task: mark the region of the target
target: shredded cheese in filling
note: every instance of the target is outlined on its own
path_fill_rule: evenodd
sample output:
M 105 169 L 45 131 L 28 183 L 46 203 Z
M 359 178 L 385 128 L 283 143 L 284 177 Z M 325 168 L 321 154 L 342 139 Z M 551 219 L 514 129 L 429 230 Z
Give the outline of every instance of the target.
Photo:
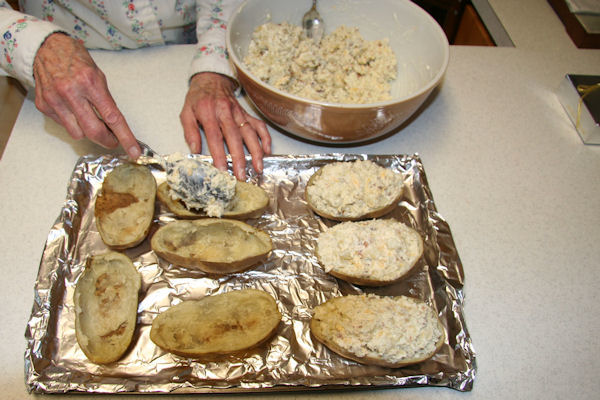
M 368 41 L 363 38 L 357 28 L 341 26 L 321 40 L 318 44 L 304 34 L 301 27 L 284 22 L 280 24 L 270 23 L 258 26 L 255 30 L 244 62 L 251 72 L 261 80 L 281 90 L 304 98 L 335 103 L 360 104 L 390 100 L 391 82 L 397 78 L 397 61 L 387 39 Z
M 369 160 L 359 160 L 352 162 L 339 162 L 328 164 L 322 168 L 320 176 L 313 180 L 312 184 L 307 186 L 307 193 L 311 201 L 316 208 L 329 215 L 343 217 L 356 218 L 386 206 L 395 200 L 401 193 L 403 181 L 402 176 L 389 169 L 380 166 Z
M 349 276 L 384 281 L 392 281 L 407 273 L 421 254 L 422 250 L 422 243 L 418 232 L 398 221 L 391 219 L 376 220 L 353 222 L 346 222 L 336 225 L 320 234 L 317 245 L 317 253 L 320 261 L 326 272 L 332 271 Z
M 347 296 L 323 303 L 315 308 L 314 318 L 320 322 L 325 335 L 331 339 L 334 343 L 358 357 L 367 357 L 381 359 L 391 363 L 396 363 L 429 357 L 435 352 L 437 342 L 442 338 L 442 334 L 435 311 L 423 302 L 406 296 L 388 297 L 382 297 L 371 294 L 364 294 L 355 296 Z

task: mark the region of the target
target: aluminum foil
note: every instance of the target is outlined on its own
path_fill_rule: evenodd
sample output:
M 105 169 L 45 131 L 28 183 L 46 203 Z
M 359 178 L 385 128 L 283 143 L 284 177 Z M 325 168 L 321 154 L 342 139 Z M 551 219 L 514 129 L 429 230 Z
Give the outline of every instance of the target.
M 112 156 L 87 156 L 80 159 L 74 168 L 65 202 L 45 244 L 35 285 L 33 311 L 26 330 L 25 374 L 28 391 L 39 393 L 89 392 L 96 393 L 209 393 L 281 391 L 321 389 L 353 389 L 369 387 L 444 386 L 461 391 L 471 391 L 476 371 L 475 355 L 463 314 L 463 269 L 448 224 L 436 210 L 419 155 L 370 155 L 326 154 L 315 155 L 274 156 L 264 159 L 264 174 L 250 176 L 250 181 L 263 187 L 271 197 L 269 207 L 261 217 L 245 221 L 271 234 L 274 249 L 266 262 L 246 272 L 215 278 L 198 271 L 169 264 L 151 251 L 149 239 L 123 252 L 131 258 L 143 278 L 138 310 L 138 325 L 131 348 L 120 361 L 104 366 L 89 362 L 78 345 L 75 334 L 74 289 L 88 257 L 108 250 L 101 240 L 94 221 L 94 201 L 106 174 L 125 159 Z M 412 273 L 399 283 L 379 288 L 362 288 L 334 278 L 321 269 L 314 255 L 315 244 L 319 233 L 336 223 L 317 216 L 309 210 L 304 199 L 305 183 L 318 168 L 331 161 L 370 159 L 403 175 L 405 188 L 403 198 L 389 216 L 415 227 L 423 236 L 425 245 L 424 255 Z M 363 365 L 343 358 L 330 351 L 311 337 L 309 327 L 313 307 L 332 297 L 363 292 L 385 295 L 407 295 L 425 300 L 437 310 L 445 327 L 447 340 L 441 350 L 430 360 L 411 366 L 395 369 Z M 179 302 L 241 288 L 263 289 L 275 297 L 282 315 L 280 326 L 270 343 L 243 355 L 227 356 L 207 362 L 175 356 L 160 349 L 149 339 L 150 324 L 158 313 Z M 161 225 L 175 218 L 157 201 L 154 224 L 149 236 Z M 142 158 L 139 162 L 148 165 L 159 184 L 165 180 L 164 173 L 153 158 Z

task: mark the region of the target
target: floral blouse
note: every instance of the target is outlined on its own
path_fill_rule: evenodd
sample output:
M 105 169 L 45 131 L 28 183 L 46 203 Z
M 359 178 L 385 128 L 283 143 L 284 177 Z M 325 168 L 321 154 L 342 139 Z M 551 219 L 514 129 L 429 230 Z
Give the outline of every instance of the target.
M 33 77 L 33 62 L 37 51 L 47 36 L 56 32 L 63 32 L 82 42 L 87 48 L 115 50 L 178 43 L 197 43 L 197 51 L 191 63 L 189 77 L 198 72 L 209 71 L 234 76 L 229 63 L 225 43 L 225 34 L 228 19 L 241 0 L 63 0 L 20 0 L 20 8 L 24 13 L 14 11 L 4 0 L 0 0 L 0 68 L 27 85 L 33 87 L 35 83 Z

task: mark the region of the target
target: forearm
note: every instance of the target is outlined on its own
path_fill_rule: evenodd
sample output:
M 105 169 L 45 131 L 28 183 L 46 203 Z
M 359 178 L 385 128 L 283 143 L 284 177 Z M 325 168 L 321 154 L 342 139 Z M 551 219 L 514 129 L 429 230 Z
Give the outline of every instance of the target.
M 190 77 L 199 72 L 213 72 L 225 75 L 235 80 L 235 75 L 231 68 L 228 58 L 226 47 L 226 36 L 227 22 L 234 11 L 241 2 L 240 0 L 212 0 L 208 2 L 198 0 L 196 28 L 197 32 L 198 42 L 195 55 L 190 67 L 189 76 Z

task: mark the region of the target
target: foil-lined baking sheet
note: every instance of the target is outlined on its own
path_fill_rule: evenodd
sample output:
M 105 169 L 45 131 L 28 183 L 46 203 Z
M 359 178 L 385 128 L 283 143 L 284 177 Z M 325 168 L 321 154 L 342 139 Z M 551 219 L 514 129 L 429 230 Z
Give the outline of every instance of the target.
M 109 365 L 97 365 L 87 360 L 77 343 L 75 332 L 74 288 L 88 257 L 108 250 L 101 240 L 94 221 L 94 201 L 106 174 L 126 159 L 112 156 L 87 156 L 80 159 L 74 168 L 65 202 L 54 225 L 50 230 L 40 263 L 31 318 L 26 329 L 25 375 L 28 391 L 40 393 L 87 392 L 94 393 L 212 393 L 396 387 L 443 386 L 462 391 L 471 391 L 476 371 L 475 355 L 463 314 L 464 295 L 463 290 L 464 272 L 448 225 L 436 209 L 419 155 L 323 154 L 266 157 L 263 175 L 251 174 L 249 180 L 266 190 L 270 197 L 269 207 L 261 217 L 246 222 L 269 233 L 273 242 L 273 251 L 266 262 L 248 271 L 215 278 L 198 271 L 169 264 L 151 251 L 149 239 L 157 227 L 176 218 L 157 200 L 153 227 L 147 239 L 138 246 L 124 251 L 132 260 L 143 278 L 138 310 L 138 326 L 130 349 L 121 360 Z M 313 253 L 318 235 L 336 222 L 321 218 L 309 210 L 304 199 L 305 186 L 309 178 L 319 167 L 334 161 L 347 161 L 356 159 L 369 159 L 404 176 L 404 194 L 396 209 L 388 215 L 416 228 L 424 238 L 424 255 L 407 278 L 393 285 L 376 288 L 362 288 L 334 278 L 321 269 Z M 343 358 L 330 351 L 311 337 L 309 327 L 313 307 L 333 297 L 365 292 L 387 295 L 406 295 L 422 299 L 437 310 L 446 330 L 447 341 L 434 357 L 416 365 L 395 369 L 363 365 Z M 275 298 L 282 315 L 282 320 L 276 334 L 268 344 L 243 354 L 205 361 L 184 358 L 164 352 L 149 339 L 150 325 L 157 314 L 182 301 L 242 288 L 254 288 L 266 291 Z M 165 180 L 165 175 L 154 158 L 141 158 L 139 162 L 148 166 L 159 184 Z M 205 155 L 197 158 L 209 160 Z

